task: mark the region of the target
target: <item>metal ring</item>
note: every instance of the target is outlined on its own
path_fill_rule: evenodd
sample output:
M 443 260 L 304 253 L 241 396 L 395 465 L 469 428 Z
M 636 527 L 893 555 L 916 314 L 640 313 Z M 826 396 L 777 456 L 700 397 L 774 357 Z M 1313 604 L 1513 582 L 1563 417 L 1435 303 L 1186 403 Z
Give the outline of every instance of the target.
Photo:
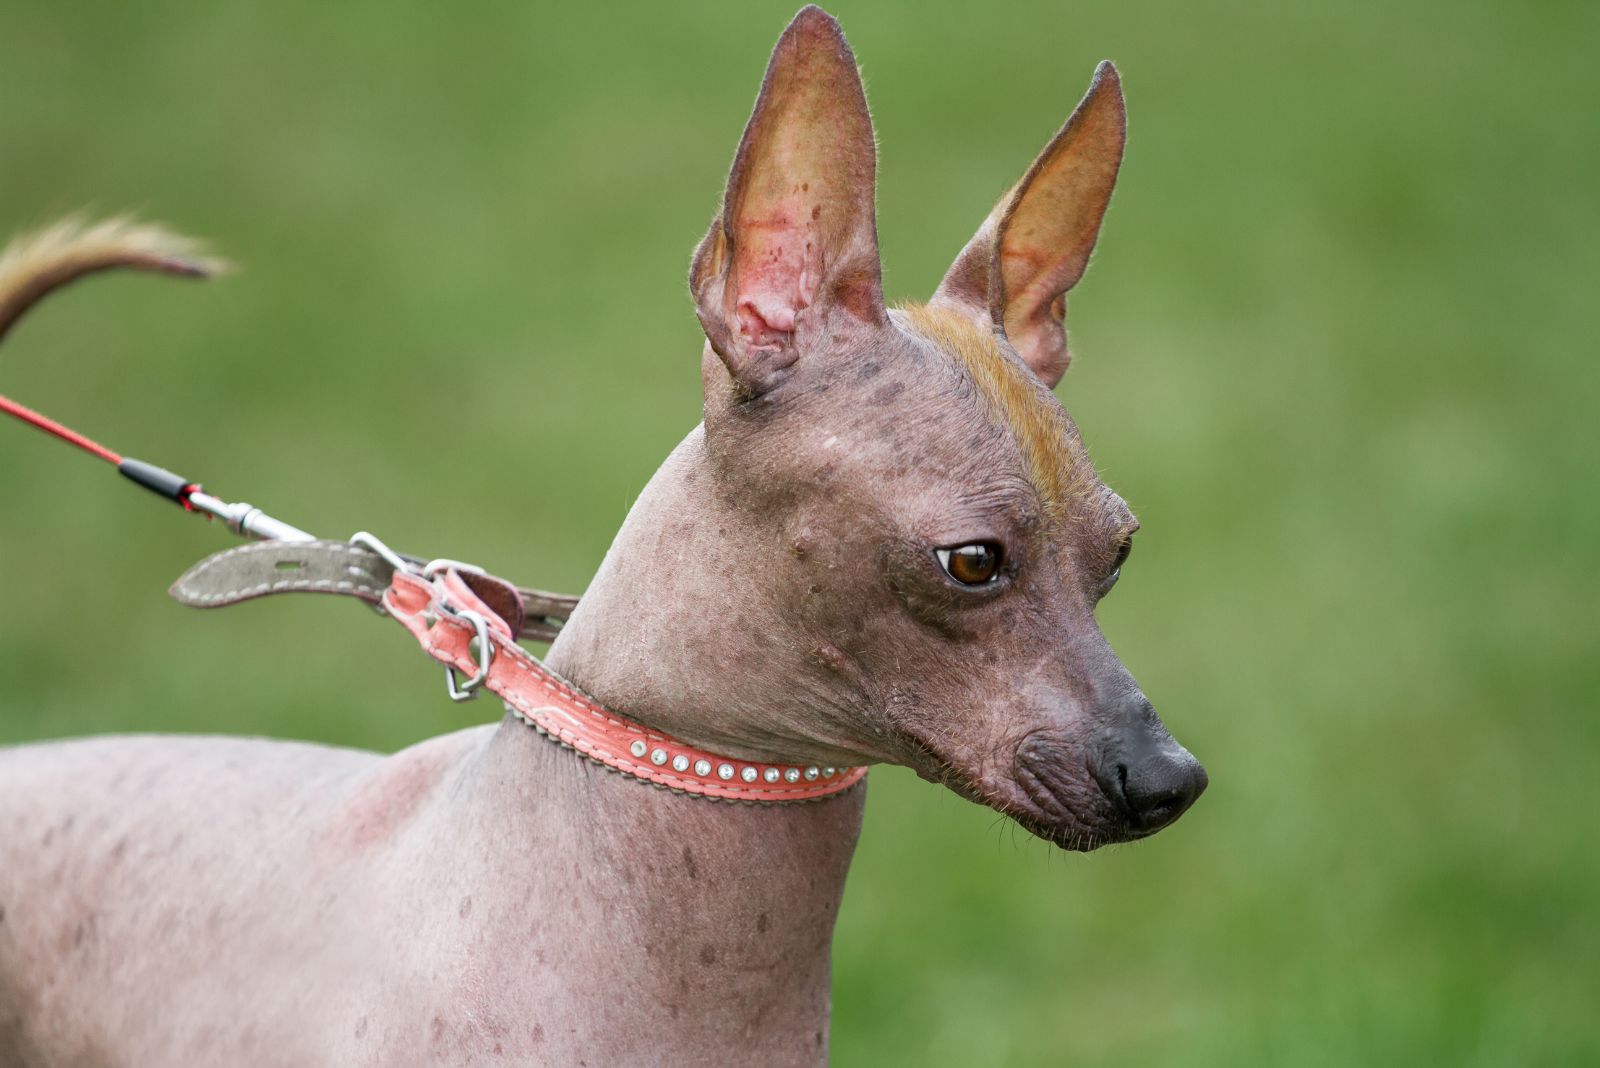
M 426 563 L 422 568 L 423 577 L 431 579 L 441 570 L 452 569 L 459 572 L 485 576 L 485 570 L 479 566 L 448 558 L 437 558 Z
M 457 703 L 468 701 L 476 697 L 479 689 L 486 680 L 493 660 L 494 648 L 490 639 L 490 630 L 488 620 L 479 613 L 469 610 L 459 612 L 447 609 L 449 614 L 472 623 L 476 631 L 478 671 L 463 683 L 457 683 L 455 667 L 445 664 L 445 674 L 448 696 Z

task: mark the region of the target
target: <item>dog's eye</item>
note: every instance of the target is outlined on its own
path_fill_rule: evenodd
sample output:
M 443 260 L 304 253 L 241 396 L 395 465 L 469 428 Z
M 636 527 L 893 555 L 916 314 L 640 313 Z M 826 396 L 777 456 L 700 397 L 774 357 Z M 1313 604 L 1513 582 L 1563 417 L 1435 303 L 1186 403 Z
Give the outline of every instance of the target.
M 1102 598 L 1109 593 L 1120 577 L 1120 572 L 1131 553 L 1132 541 L 1131 535 L 1123 541 L 1120 545 L 1111 570 L 1101 584 L 1099 592 Z
M 946 549 L 936 549 L 935 553 L 941 565 L 949 576 L 961 584 L 971 586 L 981 586 L 993 581 L 999 573 L 1001 561 L 1001 547 L 995 542 L 979 542 Z

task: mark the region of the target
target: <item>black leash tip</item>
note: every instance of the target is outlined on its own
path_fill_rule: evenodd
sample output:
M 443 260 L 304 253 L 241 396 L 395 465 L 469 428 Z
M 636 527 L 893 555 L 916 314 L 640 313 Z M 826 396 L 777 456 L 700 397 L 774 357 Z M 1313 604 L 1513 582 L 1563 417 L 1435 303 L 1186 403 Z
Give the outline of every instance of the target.
M 184 477 L 160 467 L 137 459 L 127 458 L 117 464 L 117 470 L 125 477 L 144 488 L 187 509 L 190 508 L 189 496 L 198 486 Z

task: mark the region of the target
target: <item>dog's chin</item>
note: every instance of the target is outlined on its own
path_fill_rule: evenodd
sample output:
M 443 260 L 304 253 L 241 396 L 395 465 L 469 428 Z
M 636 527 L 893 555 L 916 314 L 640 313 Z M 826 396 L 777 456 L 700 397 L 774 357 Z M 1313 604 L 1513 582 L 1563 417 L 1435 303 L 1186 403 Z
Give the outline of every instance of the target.
M 1092 782 L 1070 797 L 1062 797 L 1025 772 L 1019 778 L 990 776 L 964 768 L 959 761 L 942 756 L 925 743 L 918 742 L 923 757 L 911 765 L 920 777 L 948 788 L 964 798 L 1006 816 L 1029 833 L 1064 850 L 1075 852 L 1090 852 L 1103 846 L 1131 842 L 1152 833 L 1138 830 L 1116 812 Z
M 978 784 L 972 794 L 963 794 L 1006 816 L 1029 833 L 1066 851 L 1087 853 L 1104 846 L 1129 842 L 1147 836 L 1108 810 L 1097 806 L 1086 812 L 1064 808 L 1057 803 L 1042 804 L 1029 795 L 1024 784 L 1009 782 L 1002 784 Z
M 1052 821 L 1038 814 L 998 809 L 1031 834 L 1066 851 L 1088 853 L 1104 846 L 1129 842 L 1147 836 L 1121 821 L 1109 820 L 1082 821 L 1075 818 L 1064 821 Z

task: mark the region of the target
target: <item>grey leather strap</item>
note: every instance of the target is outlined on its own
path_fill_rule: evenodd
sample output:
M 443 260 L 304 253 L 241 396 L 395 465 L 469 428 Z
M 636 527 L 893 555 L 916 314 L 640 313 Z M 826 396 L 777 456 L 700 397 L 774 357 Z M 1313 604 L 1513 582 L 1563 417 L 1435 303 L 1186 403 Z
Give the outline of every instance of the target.
M 395 570 L 383 557 L 367 548 L 345 542 L 319 540 L 300 542 L 257 542 L 213 554 L 191 567 L 171 587 L 168 593 L 182 604 L 200 608 L 214 608 L 281 593 L 308 592 L 352 596 L 374 605 L 380 604 Z M 504 611 L 520 638 L 551 642 L 578 602 L 577 597 L 514 587 L 490 576 L 462 576 L 483 596 L 495 599 L 496 588 L 520 602 L 518 612 Z
M 180 603 L 199 608 L 221 607 L 264 596 L 288 592 L 316 592 L 351 595 L 376 605 L 392 579 L 393 567 L 377 554 L 346 542 L 316 541 L 308 542 L 256 542 L 217 553 L 190 567 L 168 591 Z

